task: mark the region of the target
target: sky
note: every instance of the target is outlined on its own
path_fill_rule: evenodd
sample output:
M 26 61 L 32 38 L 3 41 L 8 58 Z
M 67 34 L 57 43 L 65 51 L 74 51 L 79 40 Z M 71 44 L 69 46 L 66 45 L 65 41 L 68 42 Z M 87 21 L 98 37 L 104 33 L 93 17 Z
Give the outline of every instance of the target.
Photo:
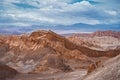
M 30 32 L 34 30 L 43 29 L 47 30 L 49 29 L 61 34 L 67 33 L 82 32 L 91 32 L 99 30 L 111 30 L 120 31 L 120 4 L 119 6 L 120 0 L 0 0 L 0 33 L 21 33 Z

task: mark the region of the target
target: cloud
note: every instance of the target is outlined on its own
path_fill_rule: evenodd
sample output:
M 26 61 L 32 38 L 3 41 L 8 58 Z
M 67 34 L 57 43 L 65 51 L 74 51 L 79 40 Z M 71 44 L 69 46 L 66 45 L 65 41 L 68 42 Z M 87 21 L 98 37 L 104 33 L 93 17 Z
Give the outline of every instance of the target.
M 22 26 L 27 25 L 25 26 L 34 25 L 71 25 L 79 23 L 90 24 L 90 25 L 103 24 L 109 24 L 118 23 L 120 22 L 119 17 L 120 19 L 120 16 L 118 15 L 120 12 L 117 4 L 115 7 L 109 6 L 113 3 L 110 2 L 112 2 L 116 3 L 117 0 L 114 1 L 110 0 L 108 4 L 108 0 L 100 1 L 102 0 L 3 0 L 3 2 L 0 2 L 0 8 L 1 6 L 0 13 L 0 24 L 6 25 L 13 25 L 11 24 Z M 4 24 L 3 22 L 4 20 Z M 101 4 L 98 4 L 99 3 Z
M 117 16 L 118 15 L 116 11 L 108 10 L 104 11 L 110 15 L 115 16 Z

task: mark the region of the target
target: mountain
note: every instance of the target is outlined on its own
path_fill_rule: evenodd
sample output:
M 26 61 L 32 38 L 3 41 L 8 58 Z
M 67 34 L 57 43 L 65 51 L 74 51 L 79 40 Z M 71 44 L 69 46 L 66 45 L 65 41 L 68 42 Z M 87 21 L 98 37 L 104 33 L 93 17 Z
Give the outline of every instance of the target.
M 43 29 L 47 30 L 51 30 L 59 34 L 68 34 L 82 32 L 94 32 L 99 30 L 103 31 L 107 30 L 120 31 L 120 24 L 101 24 L 91 25 L 87 24 L 77 23 L 78 24 L 68 25 L 35 25 L 27 26 L 23 26 L 17 25 L 19 26 L 11 25 L 0 26 L 0 34 L 18 34 L 29 33 L 33 31 L 41 29 L 42 30 Z
M 68 70 L 67 69 L 71 71 L 71 68 L 64 62 L 70 59 L 76 59 L 85 61 L 89 61 L 87 56 L 83 54 L 78 50 L 74 50 L 74 46 L 75 47 L 77 46 L 73 44 L 63 37 L 51 31 L 46 31 L 40 30 L 42 31 L 36 31 L 30 34 L 17 35 L 9 36 L 4 36 L 7 38 L 3 39 L 2 37 L 1 42 L 1 48 L 0 48 L 2 53 L 1 54 L 1 58 L 0 60 L 4 63 L 5 63 L 21 72 L 29 72 L 37 70 L 34 68 L 40 69 L 42 67 L 47 67 L 47 69 L 52 68 L 64 71 Z M 53 64 L 55 65 L 50 65 Z
M 101 51 L 90 49 L 87 47 L 75 43 L 71 41 L 67 38 L 57 34 L 56 33 L 52 31 L 38 30 L 39 31 L 35 31 L 30 34 L 14 35 L 0 35 L 0 62 L 1 62 L 7 65 L 16 70 L 20 73 L 24 73 L 27 74 L 27 73 L 31 74 L 35 73 L 39 74 L 40 73 L 44 73 L 51 74 L 51 72 L 53 72 L 52 75 L 59 73 L 74 72 L 74 71 L 83 69 L 87 69 L 90 64 L 95 63 L 100 60 L 102 62 L 103 62 L 109 59 L 109 58 L 114 57 L 120 54 L 120 49 L 104 51 Z
M 119 48 L 120 44 L 120 32 L 116 31 L 107 30 L 109 31 L 97 31 L 93 33 L 78 33 L 72 34 L 69 38 L 68 36 L 68 40 L 70 38 L 71 41 L 71 37 L 74 43 L 75 39 L 77 39 L 76 43 L 81 44 L 92 49 L 101 50 L 106 50 L 115 49 Z M 78 41 L 80 40 L 83 42 Z
M 103 36 L 109 36 L 117 38 L 120 38 L 120 32 L 108 30 L 109 31 L 98 31 L 92 34 L 92 36 L 100 36 L 98 37 Z
M 96 37 L 94 36 L 100 37 L 105 36 L 109 36 L 117 38 L 120 38 L 120 32 L 118 31 L 114 31 L 109 30 L 105 31 L 98 31 L 91 33 L 76 33 L 71 36 L 84 37 Z

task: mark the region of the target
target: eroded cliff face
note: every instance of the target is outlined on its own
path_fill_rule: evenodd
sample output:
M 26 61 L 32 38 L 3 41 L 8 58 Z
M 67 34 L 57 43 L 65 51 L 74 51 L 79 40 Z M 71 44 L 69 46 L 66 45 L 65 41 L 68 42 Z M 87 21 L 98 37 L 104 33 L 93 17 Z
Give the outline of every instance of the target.
M 0 59 L 0 61 L 14 68 L 20 72 L 26 73 L 30 72 L 31 73 L 39 73 L 39 72 L 48 70 L 52 69 L 56 69 L 59 71 L 71 71 L 79 67 L 82 68 L 82 67 L 87 68 L 88 65 L 95 62 L 94 61 L 92 58 L 93 57 L 98 57 L 99 60 L 99 57 L 113 57 L 119 54 L 120 54 L 119 48 L 118 50 L 104 51 L 100 51 L 92 50 L 86 47 L 76 44 L 62 36 L 59 35 L 51 31 L 38 30 L 40 31 L 36 31 L 30 34 L 16 35 L 10 36 L 6 36 L 6 38 L 1 39 L 0 51 L 1 51 L 0 55 L 2 55 Z M 78 65 L 77 65 L 73 65 L 77 63 Z M 83 64 L 81 65 L 78 64 Z M 52 64 L 54 65 L 51 65 Z M 84 67 L 83 65 L 84 64 Z

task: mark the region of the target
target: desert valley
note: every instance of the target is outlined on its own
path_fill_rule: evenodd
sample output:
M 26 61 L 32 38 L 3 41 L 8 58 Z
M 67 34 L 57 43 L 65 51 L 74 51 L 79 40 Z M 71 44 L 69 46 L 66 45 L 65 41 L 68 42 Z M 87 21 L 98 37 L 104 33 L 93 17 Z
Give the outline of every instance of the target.
M 0 80 L 120 80 L 120 0 L 0 0 Z
M 13 35 L 5 35 L 1 34 L 0 37 L 0 80 L 120 80 L 120 32 L 114 31 L 98 31 L 91 33 L 77 33 L 71 34 L 68 36 L 62 36 L 50 30 L 46 31 L 47 30 L 38 30 L 29 34 Z

